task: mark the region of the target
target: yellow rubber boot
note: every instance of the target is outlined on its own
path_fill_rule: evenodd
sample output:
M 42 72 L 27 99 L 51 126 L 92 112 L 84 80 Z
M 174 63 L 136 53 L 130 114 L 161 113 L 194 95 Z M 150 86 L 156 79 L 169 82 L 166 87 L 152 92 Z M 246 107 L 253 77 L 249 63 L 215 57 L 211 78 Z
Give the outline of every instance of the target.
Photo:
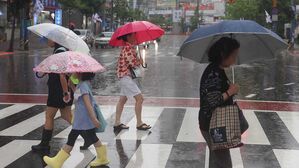
M 107 150 L 105 145 L 103 145 L 101 146 L 96 148 L 97 156 L 95 160 L 90 163 L 90 166 L 94 167 L 96 166 L 100 166 L 109 164 L 109 160 L 107 158 Z
M 44 161 L 49 167 L 54 168 L 61 168 L 63 164 L 65 161 L 66 160 L 67 160 L 70 155 L 62 149 L 57 153 L 57 155 L 56 156 L 52 158 L 47 156 L 44 156 L 43 159 Z

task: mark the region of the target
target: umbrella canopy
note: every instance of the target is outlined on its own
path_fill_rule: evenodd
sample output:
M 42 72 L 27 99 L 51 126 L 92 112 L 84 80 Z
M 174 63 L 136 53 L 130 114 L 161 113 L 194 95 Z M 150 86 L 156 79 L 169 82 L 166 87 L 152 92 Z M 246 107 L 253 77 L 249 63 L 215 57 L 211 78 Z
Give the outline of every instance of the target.
M 276 54 L 282 50 L 287 48 L 287 44 L 276 34 L 253 21 L 245 20 L 232 20 L 230 21 L 223 21 L 219 23 L 213 25 L 200 28 L 192 33 L 185 41 L 181 47 L 178 56 L 186 57 L 197 62 L 204 63 L 208 63 L 208 57 L 207 53 L 212 44 L 222 37 L 226 36 L 231 37 L 238 40 L 241 44 L 240 51 L 240 55 L 238 58 L 238 63 L 241 64 L 259 60 L 264 59 L 270 59 L 274 58 Z
M 110 45 L 115 46 L 122 46 L 126 45 L 124 41 L 122 40 L 118 40 L 117 38 L 127 34 L 134 33 L 136 33 L 136 38 L 137 44 L 140 44 L 147 41 L 155 40 L 160 37 L 164 34 L 164 30 L 157 26 L 147 21 L 135 21 L 126 24 L 118 28 L 113 35 L 109 43 Z
M 28 27 L 28 30 L 38 35 L 38 36 L 45 37 L 69 49 L 69 50 L 81 52 L 85 54 L 89 54 L 90 51 L 88 45 L 77 35 L 71 30 L 67 28 L 55 24 L 49 23 L 43 23 L 41 24 L 40 24 Z
M 77 73 L 84 72 L 101 72 L 105 70 L 105 68 L 93 58 L 82 53 L 78 52 L 70 51 L 66 51 L 68 52 L 64 52 L 52 55 L 48 57 L 44 60 L 36 67 L 32 70 L 36 72 L 49 73 L 74 73 L 79 72 Z

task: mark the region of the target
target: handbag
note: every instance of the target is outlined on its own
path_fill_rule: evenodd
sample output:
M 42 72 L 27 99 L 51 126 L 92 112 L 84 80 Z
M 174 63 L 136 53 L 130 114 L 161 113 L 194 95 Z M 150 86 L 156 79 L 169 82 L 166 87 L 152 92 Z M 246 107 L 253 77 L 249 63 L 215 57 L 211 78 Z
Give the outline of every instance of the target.
M 100 127 L 98 128 L 96 128 L 96 132 L 100 133 L 105 131 L 106 126 L 107 128 L 107 123 L 101 111 L 99 106 L 96 104 L 94 106 L 94 110 L 97 118 L 100 123 Z
M 95 128 L 95 131 L 98 133 L 104 132 L 107 126 L 107 123 L 101 111 L 99 106 L 95 103 L 93 106 L 93 107 L 96 117 L 98 120 L 100 124 L 100 127 L 99 128 Z M 96 102 L 94 98 L 91 90 L 89 86 L 89 95 L 91 100 L 91 104 L 93 102 Z
M 237 147 L 242 146 L 241 139 L 240 115 L 240 110 L 239 108 L 235 103 L 234 105 L 230 105 L 216 108 L 212 113 L 212 115 L 210 123 L 209 133 L 211 138 L 211 150 L 215 150 L 228 149 Z
M 136 67 L 131 67 L 129 68 L 131 75 L 132 79 L 139 78 L 143 77 L 142 76 L 142 71 L 140 66 Z
M 135 67 L 129 67 L 129 68 L 131 75 L 132 79 L 138 78 L 142 78 L 143 77 L 143 73 L 142 68 L 147 68 L 147 64 L 143 65 Z M 139 51 L 139 55 L 140 59 L 142 59 L 141 56 L 140 50 L 137 51 Z

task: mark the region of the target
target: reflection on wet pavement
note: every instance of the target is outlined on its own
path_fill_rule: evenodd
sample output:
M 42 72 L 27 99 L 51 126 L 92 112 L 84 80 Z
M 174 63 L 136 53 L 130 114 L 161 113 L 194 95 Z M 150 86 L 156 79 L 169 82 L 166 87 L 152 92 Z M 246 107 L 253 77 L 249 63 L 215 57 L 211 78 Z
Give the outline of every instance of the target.
M 161 41 L 158 45 L 152 44 L 149 49 L 142 49 L 141 54 L 145 56 L 148 67 L 145 71 L 145 77 L 138 81 L 142 87 L 143 94 L 148 97 L 198 97 L 199 84 L 200 76 L 206 65 L 196 63 L 186 59 L 181 60 L 181 58 L 176 56 L 180 46 L 187 36 L 178 36 L 168 35 L 163 37 Z M 267 100 L 294 101 L 299 101 L 299 65 L 299 57 L 291 56 L 285 52 L 278 56 L 276 60 L 265 60 L 261 62 L 247 65 L 235 66 L 235 75 L 236 83 L 240 84 L 241 90 L 237 98 L 244 99 Z M 37 79 L 31 69 L 43 60 L 47 56 L 51 54 L 52 49 L 41 49 L 28 52 L 22 52 L 18 53 L 13 56 L 6 56 L 0 57 L 0 67 L 2 67 L 0 74 L 0 93 L 19 93 L 36 94 L 47 93 L 46 79 Z M 101 49 L 93 50 L 93 56 L 107 68 L 106 72 L 97 75 L 93 83 L 94 92 L 98 95 L 118 95 L 120 91 L 115 73 L 117 60 L 120 50 L 119 48 Z M 227 69 L 227 74 L 231 79 L 231 70 Z

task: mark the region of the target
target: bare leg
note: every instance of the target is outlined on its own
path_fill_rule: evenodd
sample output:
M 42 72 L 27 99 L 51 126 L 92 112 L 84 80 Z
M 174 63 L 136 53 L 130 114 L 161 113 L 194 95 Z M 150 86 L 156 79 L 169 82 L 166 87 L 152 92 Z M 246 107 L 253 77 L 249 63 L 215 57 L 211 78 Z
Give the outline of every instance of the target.
M 72 119 L 72 115 L 71 106 L 68 106 L 62 109 L 60 109 L 61 117 L 69 123 L 71 124 Z
M 72 152 L 73 147 L 66 144 L 66 146 L 65 144 L 63 148 L 62 148 L 66 153 L 70 154 L 71 150 Z
M 125 96 L 120 96 L 120 98 L 116 107 L 116 113 L 115 122 L 115 126 L 119 126 L 117 125 L 121 124 L 121 121 L 120 121 L 124 106 L 127 101 L 127 97 Z
M 47 107 L 46 112 L 46 119 L 44 127 L 46 130 L 53 130 L 54 124 L 54 118 L 58 110 L 57 108 L 49 107 Z
M 100 140 L 98 141 L 95 143 L 94 142 L 94 147 L 97 148 L 102 146 L 102 144 Z
M 144 100 L 142 94 L 139 94 L 135 96 L 134 97 L 136 101 L 135 106 L 135 111 L 137 122 L 137 126 L 141 126 L 139 125 L 143 124 L 142 117 L 142 113 L 141 115 L 142 111 L 142 107 L 143 101 Z

